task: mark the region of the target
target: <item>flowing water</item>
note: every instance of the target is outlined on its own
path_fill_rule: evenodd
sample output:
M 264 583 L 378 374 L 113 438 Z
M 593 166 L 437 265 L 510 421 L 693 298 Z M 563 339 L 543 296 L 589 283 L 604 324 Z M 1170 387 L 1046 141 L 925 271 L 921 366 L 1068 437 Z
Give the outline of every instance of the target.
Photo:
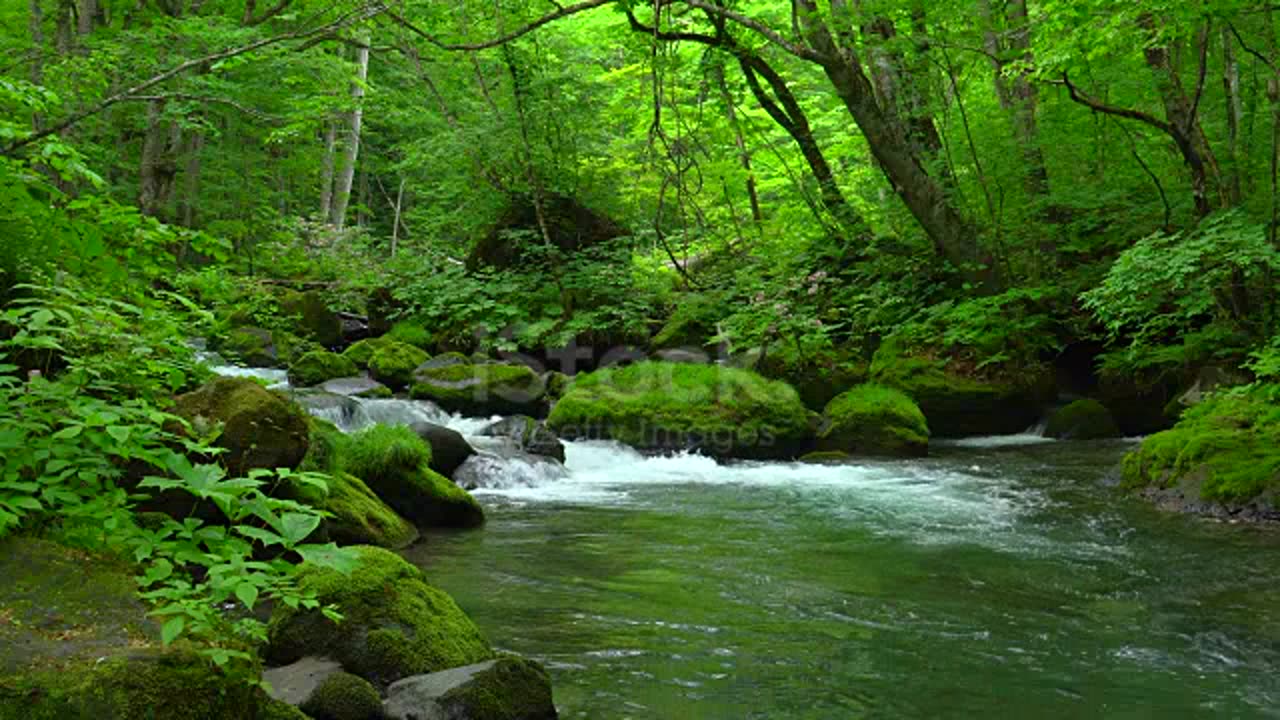
M 481 531 L 430 534 L 405 554 L 457 600 L 497 647 L 540 659 L 550 669 L 562 718 L 699 720 L 871 718 L 1280 718 L 1280 531 L 1164 514 L 1107 486 L 1129 442 L 1069 443 L 1047 441 L 1035 433 L 960 441 L 935 447 L 930 460 L 824 465 L 773 463 L 718 464 L 700 456 L 646 457 L 614 443 L 567 443 L 567 469 L 503 450 L 477 433 L 490 419 L 452 417 L 429 403 L 299 394 L 308 410 L 350 431 L 377 422 L 433 422 L 454 427 L 483 451 L 460 469 L 486 507 L 489 521 Z M 217 371 L 284 381 L 266 371 L 221 367 Z
M 1280 537 L 1271 531 L 1160 514 L 1140 502 L 1121 499 L 1103 484 L 1127 443 L 1051 443 L 1026 435 L 939 447 L 932 460 L 831 466 L 760 464 L 719 465 L 696 455 L 649 459 L 610 443 L 569 443 L 568 476 L 552 482 L 478 491 L 490 518 L 482 531 L 432 535 L 408 554 L 439 585 L 451 593 L 498 647 L 537 657 L 551 668 L 562 718 L 618 719 L 869 718 L 965 717 L 1060 718 L 1280 717 Z

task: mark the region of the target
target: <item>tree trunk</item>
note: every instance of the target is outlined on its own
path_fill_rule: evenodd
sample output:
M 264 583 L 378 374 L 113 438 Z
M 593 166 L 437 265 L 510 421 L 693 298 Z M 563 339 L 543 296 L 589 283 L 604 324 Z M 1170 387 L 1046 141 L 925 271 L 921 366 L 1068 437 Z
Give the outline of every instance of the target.
M 349 114 L 343 144 L 342 164 L 335 183 L 333 204 L 330 220 L 331 224 L 340 229 L 344 227 L 358 160 L 359 147 L 363 113 L 364 84 L 367 78 L 369 57 L 368 34 L 359 37 L 360 46 L 356 50 L 357 82 L 352 84 L 351 95 L 353 107 Z
M 91 34 L 93 30 L 95 18 L 98 12 L 98 5 L 97 0 L 79 0 L 77 10 L 77 34 L 83 37 Z
M 403 177 L 400 182 L 395 202 L 393 221 L 393 230 L 391 242 L 391 257 L 395 258 L 398 252 L 399 239 L 404 195 L 406 185 L 406 181 Z
M 58 0 L 55 30 L 55 41 L 56 49 L 59 55 L 65 55 L 69 53 L 72 47 L 74 33 L 73 29 L 75 10 L 73 0 Z
M 794 0 L 795 14 L 807 42 L 821 57 L 820 64 L 837 94 L 861 131 L 878 163 L 895 191 L 932 241 L 939 254 L 953 265 L 965 277 L 989 292 L 1000 286 L 999 274 L 992 260 L 979 246 L 976 229 L 951 203 L 943 185 L 929 174 L 910 141 L 905 122 L 899 115 L 882 109 L 876 102 L 874 88 L 864 72 L 855 47 L 839 47 L 821 18 L 815 0 Z
M 29 77 L 32 84 L 38 86 L 43 85 L 44 79 L 44 47 L 45 39 L 43 31 L 43 11 L 41 5 L 41 0 L 29 0 L 29 29 L 32 45 L 31 62 Z M 38 132 L 43 129 L 43 114 L 35 113 L 33 117 L 33 128 Z
M 322 157 L 321 176 L 320 221 L 327 223 L 332 212 L 336 148 L 337 124 L 332 118 L 325 121 L 324 126 L 325 149 Z
M 1240 204 L 1242 197 L 1241 179 L 1243 158 L 1240 148 L 1240 129 L 1243 119 L 1243 106 L 1240 88 L 1240 73 L 1233 49 L 1234 39 L 1228 26 L 1224 24 L 1221 34 L 1223 49 L 1223 79 L 1227 125 L 1228 165 L 1224 181 L 1228 204 L 1234 206 Z
M 183 173 L 183 185 L 182 200 L 179 207 L 178 220 L 181 225 L 188 228 L 194 228 L 196 216 L 201 168 L 201 154 L 204 146 L 205 136 L 200 132 L 192 132 L 188 138 L 186 151 L 187 155 L 186 162 Z
M 181 132 L 177 125 L 164 119 L 165 101 L 156 99 L 148 104 L 147 128 L 141 153 L 139 195 L 138 203 L 140 211 L 145 215 L 162 219 L 172 196 L 173 185 L 177 174 L 176 154 L 181 138 Z

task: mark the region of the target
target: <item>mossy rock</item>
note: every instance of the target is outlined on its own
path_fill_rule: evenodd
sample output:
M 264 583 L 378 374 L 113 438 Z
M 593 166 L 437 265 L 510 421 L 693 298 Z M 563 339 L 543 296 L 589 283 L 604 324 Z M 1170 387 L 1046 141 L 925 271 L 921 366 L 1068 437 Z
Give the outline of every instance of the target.
M 285 702 L 272 700 L 265 703 L 261 709 L 256 720 L 314 720 L 298 708 Z
M 331 675 L 322 682 L 305 702 L 300 706 L 301 710 L 315 720 L 382 720 L 386 717 L 383 711 L 382 699 L 377 689 L 366 680 L 346 672 L 339 672 Z
M 441 367 L 425 365 L 416 369 L 410 393 L 412 398 L 432 401 L 447 411 L 475 417 L 522 414 L 540 416 L 546 413 L 545 389 L 541 377 L 526 365 L 489 363 L 477 364 L 468 362 Z
M 1084 440 L 1120 437 L 1120 430 L 1110 411 L 1101 403 L 1093 399 L 1082 399 L 1073 402 L 1053 413 L 1050 417 L 1045 429 L 1045 436 L 1060 439 L 1075 439 Z
M 315 341 L 325 347 L 335 347 L 342 342 L 342 323 L 337 313 L 329 309 L 323 296 L 317 290 L 303 292 L 287 291 L 280 297 L 280 305 L 282 313 L 296 321 L 297 334 Z
M 333 514 L 326 521 L 329 539 L 342 545 L 355 544 L 373 545 L 394 549 L 405 547 L 418 538 L 418 530 L 385 503 L 360 479 L 347 473 L 337 473 L 329 479 L 327 496 L 320 507 Z
M 886 343 L 874 355 L 870 370 L 870 382 L 901 390 L 915 401 L 923 413 L 934 437 L 950 438 L 981 435 L 1013 434 L 1025 431 L 1039 420 L 1045 405 L 1051 402 L 1056 393 L 1052 372 L 1047 366 L 1003 370 L 998 377 L 988 378 L 959 373 L 948 366 L 946 361 L 904 352 L 894 343 Z
M 837 396 L 824 408 L 822 428 L 818 436 L 818 449 L 826 451 L 834 451 L 858 455 L 901 457 L 921 457 L 928 453 L 929 429 L 924 415 L 912 399 L 901 391 L 874 384 L 865 384 Z
M 279 360 L 273 341 L 272 331 L 256 327 L 236 327 L 230 331 L 218 346 L 219 351 L 231 358 L 251 367 L 275 367 Z
M 368 367 L 371 377 L 394 391 L 406 389 L 414 380 L 414 371 L 430 358 L 426 352 L 414 346 L 398 342 L 392 341 L 375 350 L 368 363 Z
M 220 377 L 214 379 L 194 392 L 179 396 L 176 400 L 174 412 L 190 421 L 202 435 L 214 425 L 221 424 L 221 431 L 215 443 L 228 451 L 219 458 L 233 474 L 242 474 L 251 469 L 297 468 L 309 449 L 309 424 L 307 414 L 297 405 L 278 393 L 267 390 L 250 378 Z
M 315 386 L 332 379 L 354 376 L 360 371 L 350 359 L 331 352 L 321 350 L 307 353 L 290 365 L 288 372 L 289 380 L 292 385 L 303 387 Z
M 273 331 L 274 349 L 280 363 L 287 367 L 309 353 L 324 350 L 322 346 L 316 342 L 285 331 Z
M 1148 492 L 1170 505 L 1201 512 L 1221 510 L 1233 515 L 1237 513 L 1280 520 L 1280 402 L 1280 385 L 1263 385 L 1247 391 L 1239 391 L 1211 397 L 1186 411 L 1174 428 L 1147 437 L 1138 448 L 1126 455 L 1122 464 L 1122 484 L 1125 488 Z M 1217 507 L 1197 504 L 1197 500 Z
M 824 465 L 845 463 L 853 459 L 848 453 L 837 451 L 814 451 L 806 454 L 799 458 L 799 462 L 810 464 L 822 464 Z
M 400 681 L 390 686 L 385 707 L 388 715 L 395 720 L 408 720 L 419 717 L 462 718 L 469 720 L 555 720 L 558 716 L 553 700 L 549 675 L 543 667 L 535 662 L 511 655 L 504 655 L 495 660 Z
M 361 368 L 367 368 L 370 360 L 378 350 L 397 341 L 392 338 L 384 336 L 357 341 L 343 351 L 342 355 L 353 362 L 357 366 Z
M 0 679 L 0 720 L 259 720 L 269 701 L 250 685 L 220 673 L 193 651 L 148 649 L 137 649 L 126 653 L 51 667 L 43 667 Z
M 435 369 L 458 365 L 470 364 L 473 361 L 465 354 L 458 351 L 449 351 L 438 354 L 432 357 L 421 365 L 419 369 Z
M 338 661 L 349 671 L 381 687 L 410 676 L 486 661 L 494 655 L 478 629 L 446 593 L 427 584 L 420 571 L 389 550 L 358 545 L 359 566 L 348 576 L 327 568 L 303 565 L 297 577 L 302 591 L 314 592 L 321 605 L 336 604 L 344 616 L 340 623 L 333 622 L 319 610 L 292 609 L 284 605 L 277 606 L 270 622 L 267 658 L 275 664 L 291 664 L 306 655 L 328 656 Z
M 385 337 L 388 339 L 414 346 L 425 351 L 431 348 L 433 340 L 429 331 L 421 324 L 412 320 L 402 320 L 395 323 Z
M 548 371 L 542 375 L 542 379 L 545 390 L 546 398 L 553 402 L 558 400 L 565 394 L 572 382 L 570 377 L 560 372 L 554 371 Z
M 808 449 L 812 436 L 808 413 L 793 388 L 783 383 L 766 379 L 750 371 L 710 365 L 645 362 L 621 368 L 608 368 L 577 378 L 565 396 L 557 403 L 546 424 L 564 439 L 591 438 L 613 439 L 646 451 L 696 450 L 717 457 L 773 459 L 796 457 Z
M 344 470 L 363 480 L 375 494 L 404 517 L 421 527 L 474 527 L 484 523 L 483 509 L 468 492 L 430 468 L 431 448 L 414 430 L 406 426 L 374 425 L 350 436 L 343 452 L 342 465 Z
M 790 344 L 771 349 L 755 363 L 755 370 L 765 377 L 785 382 L 794 387 L 807 407 L 820 412 L 845 388 L 854 387 L 867 381 L 868 371 L 865 363 L 829 354 L 819 357 L 802 357 L 795 353 Z

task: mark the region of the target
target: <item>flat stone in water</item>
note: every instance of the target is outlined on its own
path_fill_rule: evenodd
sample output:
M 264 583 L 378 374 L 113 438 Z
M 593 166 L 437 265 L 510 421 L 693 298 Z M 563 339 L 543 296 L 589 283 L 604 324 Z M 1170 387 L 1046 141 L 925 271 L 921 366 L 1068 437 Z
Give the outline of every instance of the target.
M 368 377 L 351 377 L 334 379 L 325 382 L 319 388 L 325 392 L 343 396 L 356 396 L 376 391 L 382 384 Z

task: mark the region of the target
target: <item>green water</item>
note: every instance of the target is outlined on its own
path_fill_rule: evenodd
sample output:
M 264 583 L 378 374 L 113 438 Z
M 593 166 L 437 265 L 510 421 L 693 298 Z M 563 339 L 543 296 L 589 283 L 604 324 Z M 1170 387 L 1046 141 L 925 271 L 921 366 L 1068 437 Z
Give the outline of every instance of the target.
M 569 718 L 1037 718 L 1280 717 L 1280 530 L 1218 524 L 1158 513 L 1140 502 L 1122 499 L 1101 484 L 1126 447 L 1122 444 L 1054 444 L 1007 448 L 947 449 L 928 461 L 831 468 L 773 464 L 719 467 L 701 458 L 644 459 L 612 447 L 591 444 L 570 446 L 571 477 L 541 487 L 482 494 L 491 518 L 483 531 L 432 536 L 409 555 L 468 611 L 497 647 L 535 656 L 550 668 L 562 717 Z

